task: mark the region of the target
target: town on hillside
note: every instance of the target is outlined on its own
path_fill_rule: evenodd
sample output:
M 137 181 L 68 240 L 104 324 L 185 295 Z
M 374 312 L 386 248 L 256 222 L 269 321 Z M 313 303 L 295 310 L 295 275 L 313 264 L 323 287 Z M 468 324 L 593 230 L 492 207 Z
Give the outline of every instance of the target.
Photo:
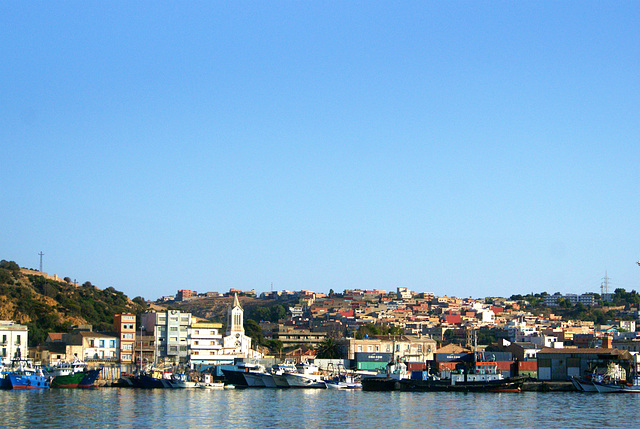
M 15 356 L 27 356 L 45 366 L 82 359 L 92 367 L 117 368 L 117 373 L 130 373 L 143 366 L 181 367 L 196 371 L 245 362 L 314 362 L 319 365 L 338 362 L 350 370 L 384 371 L 390 362 L 403 362 L 409 371 L 452 371 L 472 356 L 492 361 L 506 377 L 523 375 L 542 381 L 565 381 L 574 376 L 580 376 L 615 361 L 631 373 L 638 373 L 640 342 L 637 323 L 640 313 L 638 293 L 616 289 L 615 293 L 549 294 L 475 299 L 440 296 L 399 287 L 394 291 L 356 289 L 327 294 L 310 291 L 272 291 L 256 296 L 255 291 L 232 290 L 223 294 L 178 290 L 175 296 L 163 297 L 149 304 L 145 312 L 114 314 L 111 329 L 96 331 L 92 325 L 74 325 L 64 332 L 48 332 L 43 343 L 28 347 L 28 326 L 11 320 L 0 321 L 1 355 L 3 364 L 8 365 Z M 200 301 L 205 303 L 223 299 L 225 306 L 223 317 L 218 321 L 205 319 L 184 309 Z M 251 298 L 251 307 L 244 305 Z

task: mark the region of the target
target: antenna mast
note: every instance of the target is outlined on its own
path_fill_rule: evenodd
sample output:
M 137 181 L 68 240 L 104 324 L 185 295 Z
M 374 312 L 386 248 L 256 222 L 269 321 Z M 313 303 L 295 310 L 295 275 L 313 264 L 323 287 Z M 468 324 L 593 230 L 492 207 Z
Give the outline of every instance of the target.
M 602 298 L 604 301 L 604 295 L 609 293 L 608 290 L 609 279 L 607 273 L 607 271 L 605 271 L 605 277 L 602 279 L 604 280 L 601 284 L 601 292 Z
M 43 272 L 43 265 L 42 258 L 44 255 L 45 254 L 41 251 L 38 255 L 40 256 L 40 272 Z

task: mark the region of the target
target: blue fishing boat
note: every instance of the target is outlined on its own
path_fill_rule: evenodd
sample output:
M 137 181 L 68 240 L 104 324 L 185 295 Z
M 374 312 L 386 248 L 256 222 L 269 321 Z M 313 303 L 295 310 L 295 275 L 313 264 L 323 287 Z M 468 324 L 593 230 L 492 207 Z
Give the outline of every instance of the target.
M 12 368 L 4 372 L 4 377 L 2 380 L 2 388 L 11 389 L 48 389 L 50 386 L 50 377 L 45 375 L 40 369 L 35 369 L 30 361 L 22 360 L 14 360 Z

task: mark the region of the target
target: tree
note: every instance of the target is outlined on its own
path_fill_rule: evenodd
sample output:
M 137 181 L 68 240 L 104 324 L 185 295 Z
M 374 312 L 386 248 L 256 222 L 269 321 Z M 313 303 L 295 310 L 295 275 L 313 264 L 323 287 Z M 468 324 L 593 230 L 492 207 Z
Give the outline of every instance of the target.
M 19 266 L 16 262 L 12 261 L 1 260 L 0 263 L 0 268 L 3 268 L 10 271 L 17 272 L 21 269 L 20 268 Z
M 145 307 L 147 306 L 146 302 L 144 298 L 140 296 L 138 296 L 132 299 L 133 302 L 143 307 Z
M 339 359 L 343 357 L 339 344 L 332 338 L 330 337 L 324 340 L 318 347 L 317 352 L 317 359 Z
M 246 319 L 244 322 L 244 330 L 247 335 L 248 336 L 255 340 L 256 343 L 261 345 L 264 341 L 264 337 L 262 334 L 262 330 L 256 321 L 251 319 Z
M 285 308 L 280 304 L 279 304 L 271 308 L 271 321 L 276 322 L 281 319 L 287 318 L 286 317 L 286 313 L 287 315 Z

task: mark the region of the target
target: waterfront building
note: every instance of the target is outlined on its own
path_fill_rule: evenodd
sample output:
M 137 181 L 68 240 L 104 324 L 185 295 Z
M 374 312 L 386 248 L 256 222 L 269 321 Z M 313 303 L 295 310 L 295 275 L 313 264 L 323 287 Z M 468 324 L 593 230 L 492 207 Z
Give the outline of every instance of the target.
M 139 332 L 136 333 L 133 353 L 134 361 L 137 365 L 141 363 L 144 365 L 155 362 L 155 356 L 156 348 L 155 343 L 156 339 L 154 335 L 149 335 L 143 330 L 142 334 Z
M 119 346 L 119 338 L 114 335 L 89 331 L 76 331 L 62 336 L 62 341 L 68 351 L 65 355 L 68 362 L 76 356 L 81 359 L 86 361 L 101 362 L 115 362 L 118 360 Z M 71 352 L 71 350 L 77 350 L 81 350 L 80 355 L 75 352 Z
M 433 360 L 437 345 L 436 341 L 426 336 L 400 335 L 396 336 L 388 335 L 378 335 L 370 338 L 362 339 L 348 338 L 337 340 L 343 353 L 343 358 L 353 360 L 357 369 L 370 370 L 383 369 L 390 360 L 396 360 L 400 359 L 407 363 L 413 362 L 418 363 L 424 363 L 427 361 Z
M 622 367 L 628 370 L 632 363 L 632 355 L 627 351 L 623 351 L 609 348 L 591 349 L 567 348 L 554 349 L 552 348 L 545 348 L 537 353 L 538 370 L 537 375 L 538 380 L 545 381 L 565 381 L 574 376 L 579 377 L 591 372 L 596 367 L 606 367 L 608 363 L 613 362 L 620 364 Z
M 194 322 L 188 330 L 189 363 L 192 368 L 204 365 L 213 365 L 225 363 L 229 363 L 229 358 L 223 355 L 223 338 L 221 332 L 222 324 L 218 323 Z
M 148 312 L 142 315 L 142 322 L 145 332 L 154 336 L 155 353 L 154 354 L 154 363 L 186 363 L 188 356 L 188 329 L 191 324 L 192 317 L 190 313 L 184 313 L 177 310 L 169 310 L 164 312 Z
M 6 365 L 10 363 L 13 358 L 18 357 L 26 358 L 28 355 L 28 326 L 18 324 L 13 321 L 0 321 L 0 350 L 1 362 Z
M 116 314 L 114 317 L 114 326 L 120 340 L 120 347 L 118 353 L 118 358 L 121 363 L 125 364 L 129 364 L 133 362 L 133 350 L 135 342 L 136 328 L 136 316 L 133 314 L 127 313 L 125 314 Z

